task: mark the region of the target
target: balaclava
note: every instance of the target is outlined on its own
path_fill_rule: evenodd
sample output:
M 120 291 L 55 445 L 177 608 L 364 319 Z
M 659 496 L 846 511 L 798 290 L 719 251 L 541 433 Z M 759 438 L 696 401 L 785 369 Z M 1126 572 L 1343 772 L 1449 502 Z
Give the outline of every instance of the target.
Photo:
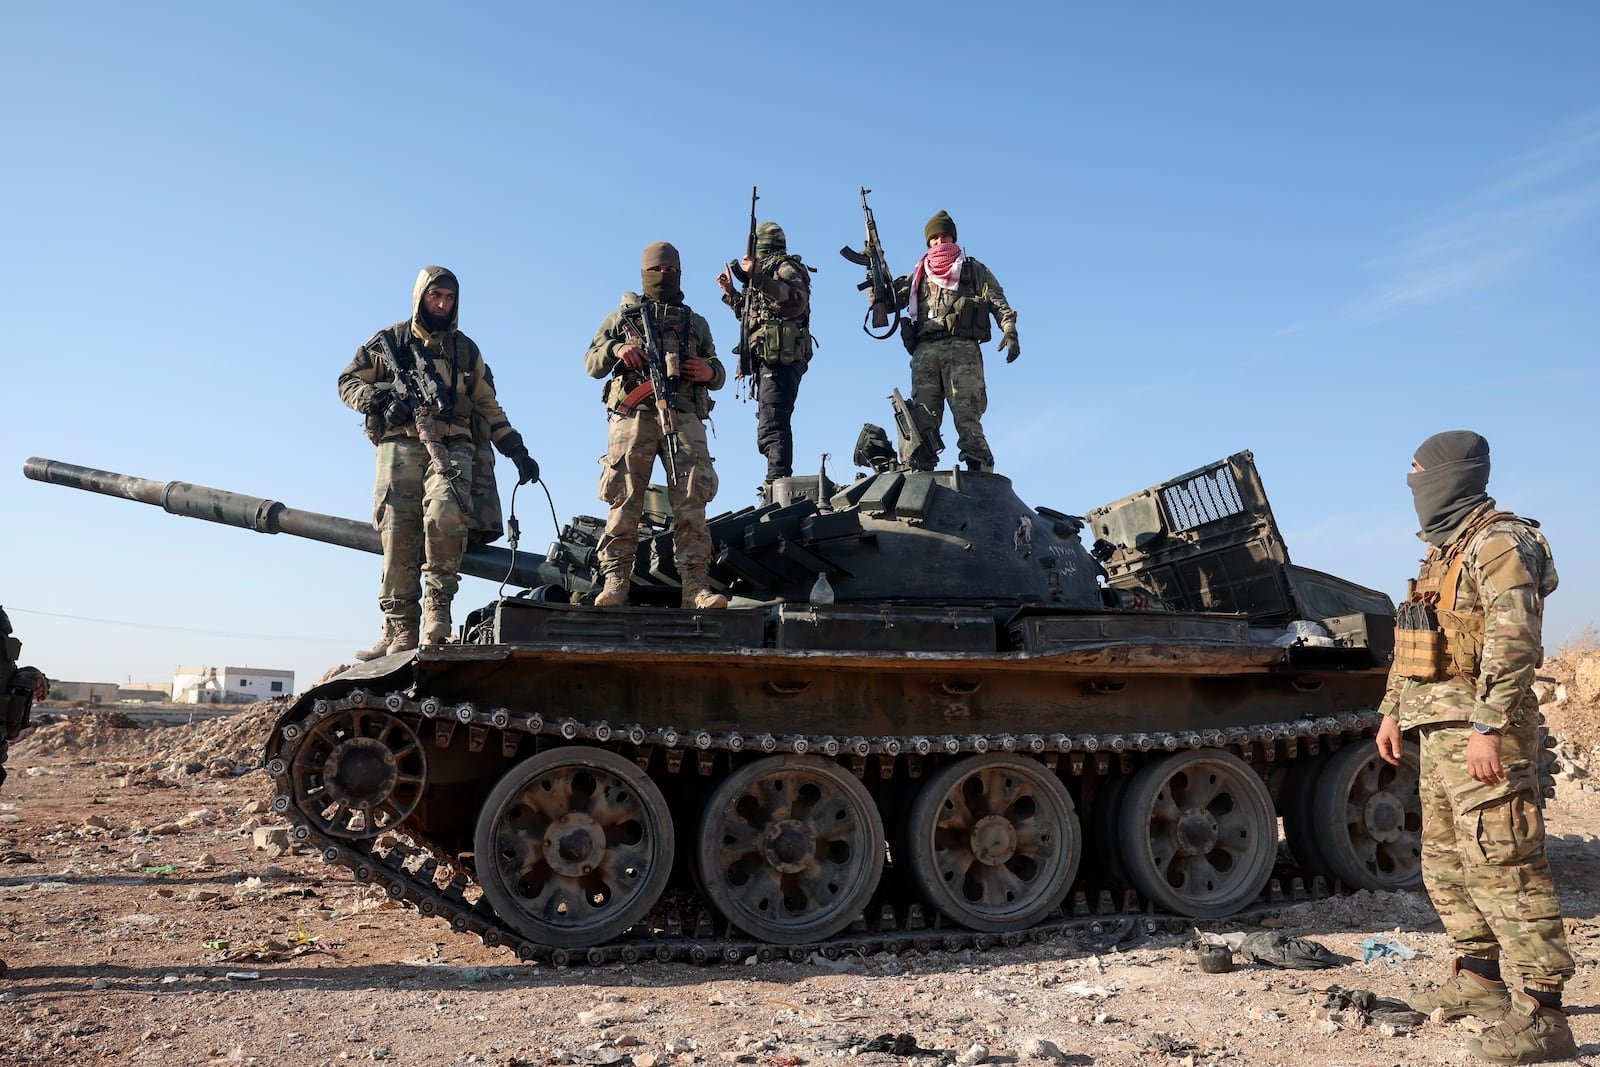
M 1470 513 L 1486 502 L 1493 503 L 1486 490 L 1490 469 L 1490 449 L 1486 439 L 1473 431 L 1446 431 L 1429 437 L 1415 452 L 1415 462 L 1424 469 L 1407 475 L 1424 539 L 1431 545 L 1442 548 Z
M 756 255 L 758 259 L 764 259 L 770 256 L 786 253 L 786 236 L 780 226 L 774 222 L 761 222 L 756 229 Z
M 665 303 L 677 303 L 682 301 L 681 280 L 681 260 L 677 249 L 671 243 L 658 241 L 648 245 L 644 251 L 641 264 L 644 295 L 650 300 Z M 648 268 L 666 266 L 666 271 L 653 271 Z

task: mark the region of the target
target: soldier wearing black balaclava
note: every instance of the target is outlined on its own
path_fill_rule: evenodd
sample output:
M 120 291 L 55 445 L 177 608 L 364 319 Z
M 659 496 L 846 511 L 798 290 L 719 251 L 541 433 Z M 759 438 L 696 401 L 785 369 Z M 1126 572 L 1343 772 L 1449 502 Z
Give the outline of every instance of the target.
M 1409 1000 L 1413 1010 L 1450 1019 L 1473 1015 L 1494 1025 L 1467 1043 L 1472 1054 L 1495 1063 L 1529 1063 L 1572 1057 L 1577 1050 L 1562 1007 L 1562 990 L 1574 970 L 1546 855 L 1539 786 L 1539 705 L 1532 686 L 1542 655 L 1543 601 L 1558 585 L 1551 549 L 1535 522 L 1498 509 L 1487 491 L 1491 455 L 1487 440 L 1472 431 L 1450 431 L 1429 437 L 1416 451 L 1408 480 L 1428 554 L 1397 615 L 1395 652 L 1376 742 L 1380 757 L 1394 765 L 1408 754 L 1419 761 L 1422 811 L 1422 875 L 1431 899 L 1458 952 L 1448 981 Z

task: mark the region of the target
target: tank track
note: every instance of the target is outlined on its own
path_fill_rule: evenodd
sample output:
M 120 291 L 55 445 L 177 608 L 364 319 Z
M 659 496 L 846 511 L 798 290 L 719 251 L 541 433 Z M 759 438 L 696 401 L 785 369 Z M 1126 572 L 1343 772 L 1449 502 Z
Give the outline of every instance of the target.
M 349 868 L 357 881 L 382 886 L 389 898 L 446 921 L 457 932 L 477 935 L 486 946 L 510 949 L 519 959 L 563 966 L 676 960 L 703 964 L 841 957 L 886 952 L 987 950 L 1072 937 L 1108 945 L 1143 934 L 1190 929 L 1192 919 L 1156 912 L 1131 889 L 1075 890 L 1054 916 L 1028 929 L 995 934 L 951 926 L 916 903 L 882 906 L 877 915 L 861 915 L 845 931 L 826 940 L 800 945 L 777 945 L 752 939 L 713 916 L 708 905 L 687 923 L 681 909 L 601 945 L 562 949 L 531 942 L 502 922 L 485 901 L 468 896 L 474 880 L 453 858 L 393 830 L 364 839 L 339 839 L 320 831 L 295 808 L 291 770 L 295 751 L 315 723 L 349 709 L 386 711 L 402 720 L 432 722 L 437 746 L 449 746 L 456 730 L 467 730 L 471 752 L 494 746 L 511 756 L 531 739 L 591 742 L 647 766 L 658 748 L 664 751 L 668 773 L 711 772 L 717 755 L 808 753 L 841 759 L 861 778 L 874 758 L 886 778 L 897 760 L 919 761 L 927 755 L 1002 752 L 1031 753 L 1052 769 L 1064 760 L 1073 776 L 1081 775 L 1091 760 L 1103 774 L 1112 760 L 1141 754 L 1223 746 L 1249 763 L 1295 758 L 1301 746 L 1314 755 L 1321 745 L 1337 746 L 1374 730 L 1382 718 L 1373 710 L 1307 720 L 1197 732 L 844 738 L 801 734 L 755 735 L 555 719 L 390 693 L 355 689 L 341 698 L 318 698 L 302 716 L 281 718 L 269 743 L 266 768 L 278 786 L 271 810 L 292 820 L 294 842 L 321 850 L 322 860 Z M 1237 912 L 1236 919 L 1287 903 L 1331 895 L 1324 878 L 1283 880 L 1274 875 L 1257 906 Z

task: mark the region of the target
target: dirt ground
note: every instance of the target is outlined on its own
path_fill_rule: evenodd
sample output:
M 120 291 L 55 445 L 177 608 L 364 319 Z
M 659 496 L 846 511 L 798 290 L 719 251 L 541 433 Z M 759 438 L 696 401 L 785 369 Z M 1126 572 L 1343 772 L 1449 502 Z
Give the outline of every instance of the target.
M 187 726 L 141 727 L 112 712 L 65 713 L 15 743 L 0 807 L 0 955 L 10 966 L 0 983 L 0 1063 L 333 1065 L 354 1061 L 429 1064 L 797 1067 L 849 1060 L 863 1067 L 941 1063 L 1109 1065 L 1362 1065 L 1464 1064 L 1473 1022 L 1400 1026 L 1338 1004 L 1338 989 L 1398 997 L 1443 975 L 1453 954 L 1424 894 L 1366 894 L 1285 907 L 1264 925 L 1319 942 L 1350 961 L 1327 971 L 1292 971 L 1245 963 L 1222 975 L 1202 972 L 1184 935 L 1160 935 L 1110 947 L 1060 942 L 975 955 L 940 953 L 705 968 L 675 963 L 562 970 L 527 964 L 391 903 L 344 872 L 285 846 L 280 823 L 265 810 L 273 785 L 257 764 L 269 712 L 260 709 Z M 1583 1062 L 1600 1064 L 1600 777 L 1600 675 L 1600 651 L 1569 652 L 1547 666 L 1541 694 L 1566 767 L 1547 813 L 1550 852 L 1578 966 L 1566 998 Z M 1362 962 L 1364 940 L 1385 938 L 1389 954 Z M 1206 932 L 1250 931 L 1265 924 L 1219 923 Z

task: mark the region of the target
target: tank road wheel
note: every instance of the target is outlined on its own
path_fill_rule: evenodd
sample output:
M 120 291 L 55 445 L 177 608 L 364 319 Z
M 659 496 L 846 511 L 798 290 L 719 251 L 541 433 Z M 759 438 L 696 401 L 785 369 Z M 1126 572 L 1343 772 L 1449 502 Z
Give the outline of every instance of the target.
M 920 891 L 931 906 L 948 919 L 977 931 L 1000 932 L 1029 928 L 1059 906 L 1074 880 L 1081 857 L 1082 833 L 1072 799 L 1058 778 L 1035 761 L 1003 755 L 978 755 L 945 766 L 926 780 L 916 795 L 909 818 L 906 851 Z
M 337 711 L 309 725 L 305 737 L 295 746 L 289 767 L 295 806 L 318 830 L 330 836 L 345 839 L 368 839 L 396 826 L 414 811 L 422 796 L 426 774 L 425 750 L 410 726 L 383 709 L 353 707 Z
M 700 821 L 697 861 L 705 893 L 725 917 L 750 936 L 775 944 L 799 944 L 829 937 L 847 927 L 861 912 L 879 880 L 884 862 L 885 839 L 881 818 L 870 794 L 849 770 L 819 756 L 770 756 L 745 765 L 720 784 L 708 800 Z
M 1364 737 L 1348 743 L 1332 756 L 1317 778 L 1312 802 L 1318 847 L 1331 873 L 1351 888 L 1377 890 L 1417 889 L 1423 884 L 1420 863 L 1422 818 L 1419 791 L 1420 751 L 1414 742 L 1405 743 L 1400 766 L 1392 766 L 1381 759 L 1372 740 Z
M 1277 857 L 1277 821 L 1266 786 L 1255 772 L 1234 754 L 1219 749 L 1177 752 L 1151 761 L 1135 773 L 1122 800 L 1119 824 L 1126 873 L 1133 885 L 1160 909 L 1195 918 L 1213 918 L 1231 914 L 1254 900 L 1264 889 Z
M 667 805 L 658 787 L 633 762 L 601 748 L 569 747 L 545 751 L 510 768 L 490 793 L 478 817 L 474 839 L 478 878 L 486 898 L 503 921 L 535 943 L 563 949 L 598 945 L 621 934 L 642 919 L 663 892 L 674 861 L 674 836 Z
M 1317 780 L 1333 752 L 1325 749 L 1317 756 L 1303 759 L 1293 765 L 1280 793 L 1278 809 L 1282 819 L 1284 835 L 1295 862 L 1309 876 L 1320 875 L 1331 881 L 1334 876 L 1317 838 L 1324 836 L 1319 830 L 1314 807 L 1314 799 Z

